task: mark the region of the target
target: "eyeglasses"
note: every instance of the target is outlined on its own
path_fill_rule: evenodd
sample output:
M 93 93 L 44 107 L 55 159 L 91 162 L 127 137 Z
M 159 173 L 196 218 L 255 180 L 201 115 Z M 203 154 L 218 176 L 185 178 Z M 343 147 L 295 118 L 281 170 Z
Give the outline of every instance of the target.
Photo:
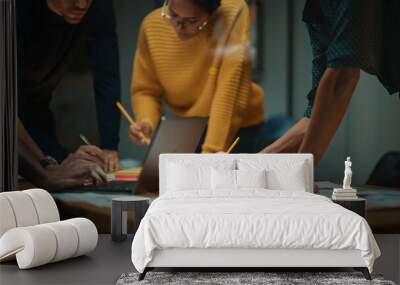
M 178 27 L 180 26 L 188 32 L 192 33 L 196 33 L 201 31 L 207 26 L 208 22 L 209 21 L 204 21 L 203 23 L 199 25 L 198 22 L 200 21 L 191 19 L 187 20 L 183 19 L 178 16 L 174 15 L 170 15 L 168 10 L 169 2 L 170 1 L 166 0 L 163 5 L 161 12 L 161 16 L 165 19 L 167 19 L 174 27 Z

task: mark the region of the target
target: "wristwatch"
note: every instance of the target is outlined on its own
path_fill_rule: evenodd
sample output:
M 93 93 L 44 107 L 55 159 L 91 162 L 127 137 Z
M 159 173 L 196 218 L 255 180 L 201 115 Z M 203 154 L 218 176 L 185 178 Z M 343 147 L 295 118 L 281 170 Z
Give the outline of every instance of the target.
M 41 160 L 40 161 L 41 166 L 44 168 L 48 167 L 50 165 L 57 165 L 59 164 L 57 160 L 51 156 L 47 155 L 49 156 L 47 156 Z

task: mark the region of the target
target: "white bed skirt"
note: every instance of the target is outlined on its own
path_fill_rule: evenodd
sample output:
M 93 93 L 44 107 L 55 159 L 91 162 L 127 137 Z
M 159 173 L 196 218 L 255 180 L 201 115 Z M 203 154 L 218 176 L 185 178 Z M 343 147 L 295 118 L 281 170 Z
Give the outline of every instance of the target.
M 349 250 L 303 249 L 198 249 L 188 248 L 186 249 L 176 248 L 171 249 L 155 250 L 153 259 L 146 267 L 366 267 L 366 262 L 362 259 L 360 250 Z

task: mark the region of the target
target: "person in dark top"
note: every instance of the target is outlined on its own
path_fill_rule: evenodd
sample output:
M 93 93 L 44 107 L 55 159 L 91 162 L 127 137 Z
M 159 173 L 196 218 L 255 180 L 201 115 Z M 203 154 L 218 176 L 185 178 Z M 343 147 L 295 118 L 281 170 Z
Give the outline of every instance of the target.
M 97 117 L 100 136 L 100 146 L 106 162 L 103 170 L 110 171 L 119 169 L 119 161 L 117 152 L 119 140 L 120 115 L 115 105 L 120 96 L 119 52 L 115 28 L 115 19 L 112 0 L 47 0 L 18 0 L 17 5 L 17 30 L 19 73 L 18 95 L 19 111 L 19 117 L 28 132 L 45 155 L 53 157 L 60 163 L 67 157 L 68 153 L 57 140 L 54 116 L 50 108 L 53 92 L 63 77 L 79 46 L 81 40 L 87 39 L 89 44 L 89 54 L 93 76 Z
M 309 102 L 303 118 L 278 140 L 261 151 L 265 153 L 289 152 L 314 153 L 314 163 L 318 164 L 341 122 L 346 112 L 360 77 L 360 70 L 376 75 L 380 81 L 386 88 L 391 95 L 400 91 L 400 20 L 398 16 L 400 9 L 400 0 L 307 0 L 303 14 L 303 19 L 306 23 L 310 37 L 313 55 L 312 70 L 312 89 L 307 97 Z

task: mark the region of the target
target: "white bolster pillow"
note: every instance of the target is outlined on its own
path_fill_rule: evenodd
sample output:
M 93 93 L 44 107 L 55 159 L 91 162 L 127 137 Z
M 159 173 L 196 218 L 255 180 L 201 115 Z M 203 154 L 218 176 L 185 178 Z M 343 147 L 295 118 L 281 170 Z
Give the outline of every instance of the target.
M 46 191 L 41 189 L 29 189 L 31 190 L 6 192 L 0 193 L 0 237 L 10 229 L 17 227 L 23 227 L 46 223 L 55 222 L 60 220 L 60 218 L 58 210 L 54 200 L 50 194 Z
M 55 222 L 60 220 L 58 209 L 54 200 L 52 196 L 46 191 L 42 189 L 31 189 L 23 191 L 24 193 L 29 195 L 32 200 L 35 207 L 38 218 L 40 224 Z
M 6 198 L 1 195 L 0 196 L 0 237 L 6 232 L 11 229 L 17 227 L 15 218 L 10 202 Z
M 32 200 L 29 195 L 21 191 L 15 191 L 11 192 L 4 192 L 0 194 L 7 199 L 12 209 L 13 214 L 17 227 L 23 227 L 36 225 L 39 223 L 38 218 L 35 207 Z
M 53 223 L 45 224 L 42 226 L 49 229 L 55 237 L 57 244 L 55 255 L 51 261 L 51 262 L 55 262 L 67 259 L 74 256 L 78 248 L 78 242 L 79 240 L 78 233 L 75 229 L 71 228 L 71 224 L 64 222 L 57 222 Z
M 96 227 L 90 220 L 83 218 L 77 218 L 68 220 L 46 224 L 24 227 L 15 228 L 8 231 L 0 238 L 0 261 L 8 260 L 16 257 L 18 265 L 20 269 L 27 269 L 54 262 L 86 254 L 95 249 L 98 239 L 98 235 Z
M 73 257 L 80 256 L 92 251 L 96 248 L 98 240 L 98 234 L 97 229 L 93 222 L 85 218 L 75 218 L 73 219 L 65 220 L 66 223 L 70 223 L 74 227 L 78 234 L 78 246 L 76 251 Z
M 12 260 L 16 257 L 18 265 L 20 269 L 26 269 L 42 265 L 51 262 L 57 250 L 57 243 L 53 233 L 51 230 L 40 225 L 35 225 L 37 226 L 22 227 L 11 229 L 4 234 L 0 240 L 0 261 L 7 260 Z

